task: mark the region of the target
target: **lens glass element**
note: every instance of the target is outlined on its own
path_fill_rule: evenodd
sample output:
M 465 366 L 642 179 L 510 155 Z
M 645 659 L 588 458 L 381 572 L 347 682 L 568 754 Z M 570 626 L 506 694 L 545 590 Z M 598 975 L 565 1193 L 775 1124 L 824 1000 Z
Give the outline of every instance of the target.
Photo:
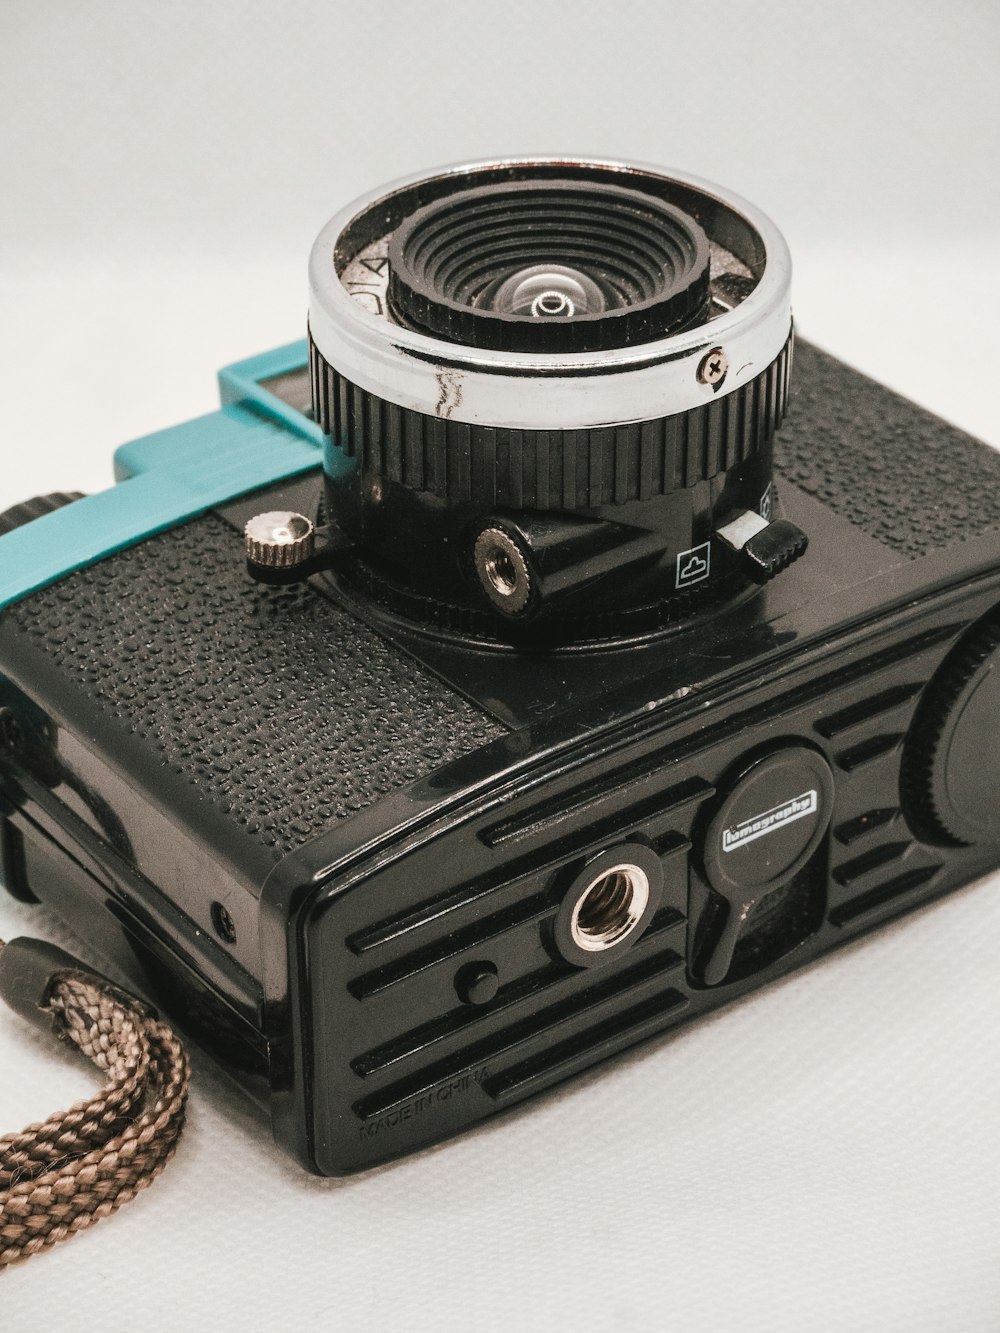
M 487 295 L 486 304 L 492 309 L 504 314 L 545 318 L 569 318 L 584 314 L 593 314 L 607 309 L 612 302 L 594 279 L 582 271 L 563 265 L 538 264 L 517 270 Z

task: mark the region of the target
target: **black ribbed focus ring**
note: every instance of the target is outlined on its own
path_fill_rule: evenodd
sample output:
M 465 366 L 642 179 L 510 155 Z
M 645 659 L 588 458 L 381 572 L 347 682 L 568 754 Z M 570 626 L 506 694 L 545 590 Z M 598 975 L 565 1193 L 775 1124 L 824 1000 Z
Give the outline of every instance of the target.
M 694 486 L 732 468 L 768 446 L 783 417 L 787 401 L 793 342 L 791 334 L 781 353 L 760 375 L 740 388 L 686 412 L 669 417 L 611 427 L 569 430 L 518 430 L 490 427 L 429 416 L 391 403 L 356 386 L 331 367 L 310 338 L 310 358 L 314 414 L 323 431 L 347 457 L 359 458 L 366 472 L 449 501 L 545 510 L 574 510 L 640 501 Z

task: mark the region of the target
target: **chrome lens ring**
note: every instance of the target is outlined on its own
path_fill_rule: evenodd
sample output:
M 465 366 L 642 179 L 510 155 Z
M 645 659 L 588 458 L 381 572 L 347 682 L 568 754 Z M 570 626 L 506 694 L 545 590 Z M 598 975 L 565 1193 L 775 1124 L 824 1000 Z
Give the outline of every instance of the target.
M 310 261 L 310 333 L 317 350 L 345 379 L 387 402 L 430 416 L 457 422 L 515 429 L 574 429 L 629 423 L 685 412 L 729 394 L 754 380 L 781 353 L 791 331 L 790 258 L 782 235 L 763 213 L 731 193 L 686 174 L 610 161 L 557 158 L 516 158 L 454 166 L 430 175 L 414 175 L 359 199 L 331 220 L 317 238 Z M 572 175 L 649 192 L 688 209 L 705 229 L 712 249 L 713 292 L 723 291 L 708 320 L 664 338 L 596 352 L 540 353 L 466 347 L 393 322 L 387 298 L 389 236 L 413 208 L 451 192 L 497 181 Z M 698 372 L 705 355 L 721 346 L 730 367 L 722 382 L 708 383 Z M 743 282 L 745 290 L 726 309 L 726 292 Z

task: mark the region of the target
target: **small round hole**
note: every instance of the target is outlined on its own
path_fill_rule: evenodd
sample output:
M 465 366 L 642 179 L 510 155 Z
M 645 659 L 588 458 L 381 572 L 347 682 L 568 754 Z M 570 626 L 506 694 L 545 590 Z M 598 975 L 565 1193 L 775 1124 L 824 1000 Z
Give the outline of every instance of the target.
M 621 864 L 610 868 L 588 884 L 575 903 L 570 920 L 570 933 L 573 941 L 580 949 L 590 952 L 602 951 L 617 945 L 634 930 L 642 918 L 649 901 L 650 883 L 645 871 L 635 864 Z
M 232 917 L 228 909 L 221 902 L 213 902 L 211 906 L 211 922 L 216 933 L 226 944 L 236 944 L 236 928 Z
M 515 592 L 517 585 L 517 574 L 509 555 L 504 550 L 496 549 L 487 556 L 486 563 L 487 576 L 495 589 L 501 596 L 510 596 Z
M 474 546 L 474 564 L 480 583 L 493 605 L 505 614 L 516 615 L 524 611 L 531 597 L 531 576 L 524 554 L 511 536 L 503 530 L 491 528 L 480 533 Z

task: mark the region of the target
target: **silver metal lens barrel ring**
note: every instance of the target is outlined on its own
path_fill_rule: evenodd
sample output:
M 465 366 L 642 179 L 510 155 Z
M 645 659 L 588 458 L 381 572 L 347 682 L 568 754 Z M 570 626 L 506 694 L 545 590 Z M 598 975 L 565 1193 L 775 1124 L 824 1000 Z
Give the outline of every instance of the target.
M 345 379 L 381 399 L 430 416 L 494 427 L 565 430 L 638 421 L 676 415 L 735 391 L 758 376 L 780 354 L 791 332 L 790 255 L 781 234 L 765 215 L 745 201 L 693 176 L 610 161 L 521 158 L 453 166 L 431 176 L 411 176 L 356 201 L 331 220 L 317 238 L 310 260 L 310 334 L 317 350 Z M 610 181 L 634 189 L 661 190 L 668 203 L 679 201 L 697 216 L 712 243 L 714 275 L 752 275 L 752 290 L 729 309 L 717 308 L 708 321 L 652 341 L 611 349 L 555 355 L 462 346 L 394 322 L 388 301 L 388 238 L 413 205 L 457 190 L 499 180 L 516 180 L 546 172 L 553 177 L 575 172 L 582 179 Z M 699 372 L 705 358 L 719 347 L 729 365 L 722 382 L 708 382 Z M 731 249 L 734 233 L 743 253 Z

